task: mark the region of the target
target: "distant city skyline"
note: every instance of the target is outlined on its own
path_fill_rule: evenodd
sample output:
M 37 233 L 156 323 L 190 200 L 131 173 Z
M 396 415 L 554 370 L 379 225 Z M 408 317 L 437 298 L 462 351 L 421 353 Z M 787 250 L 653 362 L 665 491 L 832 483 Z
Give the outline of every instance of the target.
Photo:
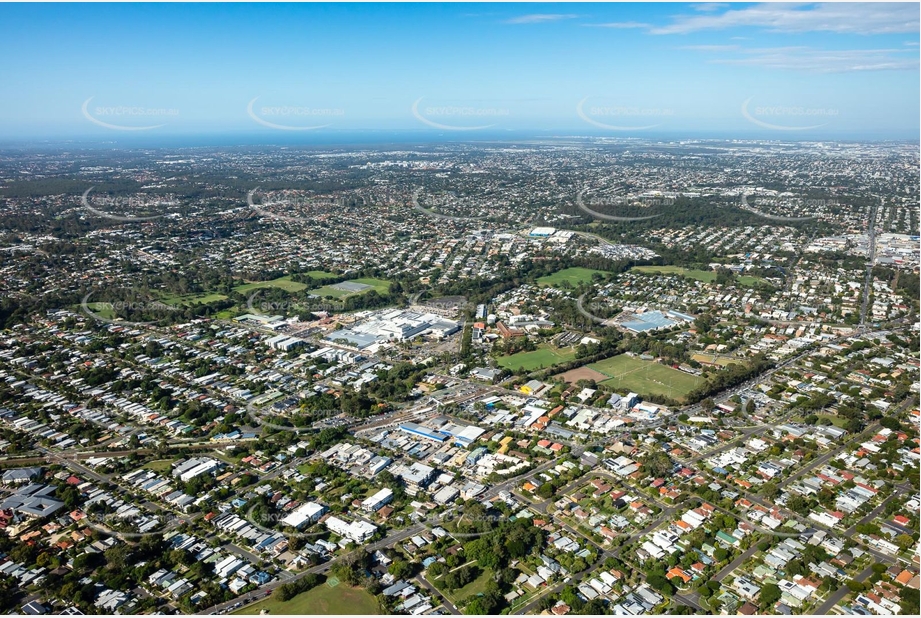
M 473 4 L 3 4 L 0 19 L 6 25 L 0 48 L 8 60 L 0 73 L 7 95 L 0 104 L 0 133 L 4 142 L 74 140 L 155 145 L 165 140 L 288 144 L 413 138 L 450 141 L 555 136 L 774 139 L 918 139 L 919 127 L 919 4 L 820 3 L 784 4 L 735 3 Z

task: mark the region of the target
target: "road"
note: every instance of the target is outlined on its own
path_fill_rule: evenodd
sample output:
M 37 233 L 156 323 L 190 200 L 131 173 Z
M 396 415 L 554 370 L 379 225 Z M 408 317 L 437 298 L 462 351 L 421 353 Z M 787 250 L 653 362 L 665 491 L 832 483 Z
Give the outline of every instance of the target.
M 275 581 L 252 592 L 225 603 L 219 604 L 201 612 L 205 614 L 214 614 L 226 610 L 231 606 L 241 601 L 244 605 L 264 598 L 267 590 L 271 591 L 283 584 L 298 580 L 310 573 L 326 573 L 342 558 L 338 557 L 325 563 L 307 569 L 287 579 Z M 407 528 L 395 531 L 380 541 L 364 546 L 369 553 L 398 543 L 428 528 L 426 523 L 418 523 Z M 483 494 L 483 499 L 494 497 L 514 484 L 522 482 L 523 478 L 538 474 L 544 470 L 556 464 L 556 459 L 545 462 L 522 477 L 515 477 L 492 487 Z M 258 561 L 262 560 L 255 556 L 253 556 Z
M 846 585 L 842 585 L 823 602 L 815 611 L 815 615 L 827 615 L 831 609 L 847 596 L 851 592 Z M 853 579 L 859 582 L 863 582 L 873 574 L 872 567 L 867 567 Z
M 673 600 L 696 610 L 702 614 L 712 614 L 713 611 L 699 604 L 700 597 L 698 593 L 694 592 L 689 592 L 685 593 L 678 593 L 673 596 Z
M 238 603 L 246 605 L 265 598 L 267 591 L 271 591 L 284 584 L 296 581 L 311 573 L 327 573 L 342 557 L 338 557 L 330 561 L 309 568 L 291 577 L 276 580 L 256 590 L 236 598 L 230 601 L 213 606 L 202 611 L 201 614 L 209 614 L 224 613 L 232 606 Z M 406 539 L 422 531 L 424 527 L 420 523 L 408 528 L 397 531 L 389 535 L 380 541 L 363 546 L 370 553 Z
M 415 576 L 416 581 L 429 590 L 432 596 L 439 598 L 444 608 L 450 613 L 454 615 L 460 615 L 459 611 L 454 604 L 449 601 L 439 590 L 426 579 L 422 573 L 420 573 Z
M 515 615 L 519 615 L 532 613 L 538 606 L 542 598 L 559 593 L 564 587 L 571 584 L 576 585 L 582 581 L 584 577 L 596 570 L 610 557 L 619 557 L 622 548 L 630 545 L 643 536 L 653 531 L 666 522 L 671 520 L 677 508 L 670 508 L 664 511 L 653 521 L 643 529 L 631 535 L 625 543 L 617 548 L 600 552 L 596 560 L 584 570 L 572 575 L 564 581 L 546 589 L 535 597 L 527 604 L 518 609 L 510 612 Z M 581 533 L 564 524 L 562 525 L 566 530 L 585 538 Z M 598 470 L 594 470 L 589 472 L 596 475 Z M 591 546 L 596 547 L 594 543 L 590 542 Z M 585 475 L 579 479 L 584 479 Z
M 721 582 L 733 572 L 737 568 L 754 555 L 758 550 L 757 544 L 753 543 L 751 547 L 732 561 L 712 578 L 714 581 Z
M 861 327 L 865 326 L 871 292 L 872 272 L 876 249 L 876 229 L 875 222 L 877 210 L 877 206 L 874 205 L 871 209 L 868 219 L 868 235 L 869 239 L 868 254 L 868 259 L 862 297 L 859 323 Z
M 899 495 L 917 490 L 909 486 L 900 485 L 895 487 L 894 491 L 866 516 L 846 530 L 843 536 L 847 538 L 853 537 L 856 533 L 856 527 L 870 522 L 878 516 L 885 508 L 888 502 Z
M 255 565 L 262 563 L 262 558 L 243 548 L 233 543 L 228 543 L 223 546 L 228 551 L 246 560 Z

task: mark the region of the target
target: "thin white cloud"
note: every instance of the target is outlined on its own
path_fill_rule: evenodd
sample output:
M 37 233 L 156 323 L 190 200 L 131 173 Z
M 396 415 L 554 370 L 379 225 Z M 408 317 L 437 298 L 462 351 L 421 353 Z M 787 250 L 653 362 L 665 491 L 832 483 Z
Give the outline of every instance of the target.
M 756 27 L 775 32 L 808 32 L 819 31 L 852 34 L 918 33 L 921 16 L 918 3 L 837 3 L 799 4 L 773 3 L 728 10 L 718 14 L 680 16 L 671 24 L 650 29 L 651 34 L 684 34 L 701 31 L 745 27 Z
M 579 16 L 575 14 L 530 14 L 509 19 L 504 23 L 513 24 L 525 24 L 544 23 L 577 18 Z
M 893 70 L 918 70 L 919 66 L 918 58 L 913 56 L 905 57 L 905 49 L 873 49 L 819 50 L 808 47 L 779 47 L 775 48 L 760 48 L 739 50 L 739 54 L 733 57 L 724 57 L 716 58 L 710 61 L 717 64 L 744 66 L 754 66 L 775 69 L 793 70 L 828 73 L 837 72 L 855 72 Z
M 715 11 L 719 9 L 726 8 L 731 5 L 727 3 L 709 2 L 711 3 L 704 3 L 692 4 L 691 7 L 696 10 L 702 12 L 710 12 Z
M 707 45 L 691 45 L 682 47 L 679 49 L 688 50 L 709 52 L 732 51 L 740 49 L 740 46 L 731 44 L 723 45 L 715 44 L 711 45 Z
M 626 22 L 615 22 L 595 24 L 583 24 L 590 27 L 596 27 L 618 29 L 645 29 L 652 28 L 651 24 L 632 21 Z

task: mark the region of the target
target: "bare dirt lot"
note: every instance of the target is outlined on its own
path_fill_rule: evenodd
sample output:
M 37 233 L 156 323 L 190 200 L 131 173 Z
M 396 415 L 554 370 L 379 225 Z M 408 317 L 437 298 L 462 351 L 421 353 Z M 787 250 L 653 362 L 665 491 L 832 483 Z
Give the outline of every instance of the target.
M 573 384 L 582 379 L 591 380 L 598 382 L 606 380 L 610 377 L 589 367 L 582 367 L 570 370 L 559 375 L 567 382 Z

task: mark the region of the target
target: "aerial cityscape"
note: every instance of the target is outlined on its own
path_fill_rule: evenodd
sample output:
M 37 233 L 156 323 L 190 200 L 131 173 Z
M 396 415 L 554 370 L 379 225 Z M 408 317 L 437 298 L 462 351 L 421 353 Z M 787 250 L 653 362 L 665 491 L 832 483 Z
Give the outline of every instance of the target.
M 0 107 L 0 613 L 35 615 L 314 615 L 347 614 L 454 615 L 918 615 L 921 590 L 921 382 L 918 4 L 341 4 L 2 5 L 0 19 L 13 26 L 0 46 L 23 61 L 2 71 L 16 96 Z M 629 48 L 646 55 L 623 69 L 608 66 Z M 70 29 L 99 36 L 71 50 Z M 201 41 L 188 38 L 192 22 L 205 23 Z M 229 40 L 244 25 L 254 38 Z M 301 56 L 318 61 L 297 74 Z

